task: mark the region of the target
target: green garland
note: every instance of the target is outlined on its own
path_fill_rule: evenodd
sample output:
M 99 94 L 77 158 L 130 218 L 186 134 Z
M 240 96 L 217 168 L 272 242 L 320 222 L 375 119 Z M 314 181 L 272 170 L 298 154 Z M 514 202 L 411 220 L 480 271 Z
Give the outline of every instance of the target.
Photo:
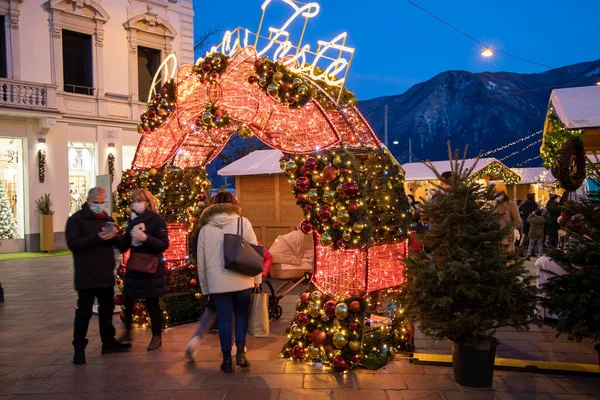
M 201 59 L 193 66 L 192 71 L 199 75 L 201 84 L 212 84 L 216 82 L 226 70 L 230 59 L 227 55 L 217 52 L 208 55 L 203 59 Z
M 407 236 L 412 219 L 403 185 L 404 178 L 399 166 L 387 150 L 346 149 L 335 149 L 304 156 L 284 157 L 279 164 L 288 177 L 298 204 L 305 211 L 305 219 L 301 225 L 302 231 L 307 234 L 314 232 L 319 233 L 321 245 L 341 249 L 372 246 L 404 240 Z
M 509 169 L 500 164 L 496 163 L 492 163 L 471 176 L 474 179 L 480 179 L 486 176 L 498 176 L 507 184 L 518 184 L 521 180 L 520 176 Z
M 153 98 L 149 100 L 147 107 L 144 113 L 140 116 L 141 122 L 137 127 L 138 133 L 150 133 L 162 125 L 173 111 L 175 107 L 176 95 L 176 84 L 174 80 L 170 80 L 162 86 L 158 93 Z
M 325 91 L 328 95 L 337 100 L 341 89 L 338 87 L 329 85 L 323 80 L 316 80 L 314 84 L 303 75 L 292 71 L 281 62 L 274 62 L 265 57 L 255 61 L 254 65 L 256 74 L 248 77 L 248 82 L 252 84 L 258 84 L 270 97 L 291 108 L 302 108 L 312 99 L 316 100 L 320 105 L 326 109 L 330 109 L 336 106 L 315 84 Z M 342 94 L 339 104 L 342 107 L 348 106 L 356 104 L 356 98 L 352 92 L 344 88 Z M 320 74 L 325 71 L 315 67 L 316 74 Z
M 210 102 L 205 105 L 204 112 L 198 115 L 195 121 L 195 125 L 198 127 L 203 127 L 207 129 L 218 128 L 222 128 L 230 124 L 230 118 L 227 112 L 222 109 L 215 103 Z
M 547 169 L 551 169 L 555 167 L 556 163 L 560 156 L 563 147 L 569 138 L 574 138 L 583 141 L 583 131 L 578 129 L 567 129 L 560 121 L 555 112 L 554 108 L 551 104 L 548 110 L 546 120 L 543 143 L 540 152 L 543 162 L 543 166 Z

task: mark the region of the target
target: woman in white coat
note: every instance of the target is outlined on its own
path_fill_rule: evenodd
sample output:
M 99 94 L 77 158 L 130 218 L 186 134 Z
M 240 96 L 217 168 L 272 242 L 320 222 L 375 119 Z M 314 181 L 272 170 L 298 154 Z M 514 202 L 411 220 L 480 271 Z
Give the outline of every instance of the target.
M 250 244 L 257 244 L 257 240 L 251 224 L 247 219 L 241 216 L 241 209 L 236 198 L 232 193 L 225 191 L 219 191 L 213 198 L 210 205 L 203 211 L 199 222 L 202 227 L 199 233 L 197 249 L 197 263 L 201 288 L 203 295 L 210 295 L 213 300 L 217 310 L 220 343 L 223 356 L 222 370 L 227 373 L 231 373 L 233 369 L 231 352 L 232 348 L 231 337 L 232 317 L 235 313 L 235 340 L 237 349 L 236 358 L 236 364 L 243 367 L 249 367 L 245 352 L 246 335 L 248 322 L 248 311 L 253 287 L 261 283 L 261 276 L 249 277 L 224 269 L 224 233 L 236 234 L 238 229 L 238 219 L 243 218 L 243 236 Z

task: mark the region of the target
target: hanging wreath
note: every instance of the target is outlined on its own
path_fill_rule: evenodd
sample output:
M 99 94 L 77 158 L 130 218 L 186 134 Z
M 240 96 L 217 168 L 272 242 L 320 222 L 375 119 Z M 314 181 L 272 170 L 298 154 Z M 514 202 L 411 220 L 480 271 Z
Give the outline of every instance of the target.
M 113 181 L 114 177 L 114 166 L 115 158 L 113 154 L 111 153 L 109 153 L 107 158 L 108 164 L 108 169 L 110 177 L 111 182 Z
M 551 170 L 552 174 L 559 182 L 562 188 L 569 192 L 577 190 L 583 183 L 586 177 L 586 159 L 585 152 L 582 141 L 578 138 L 571 137 L 567 140 L 562 147 L 559 156 Z
M 39 182 L 42 183 L 45 181 L 46 159 L 46 153 L 44 150 L 40 149 L 38 152 L 38 172 Z

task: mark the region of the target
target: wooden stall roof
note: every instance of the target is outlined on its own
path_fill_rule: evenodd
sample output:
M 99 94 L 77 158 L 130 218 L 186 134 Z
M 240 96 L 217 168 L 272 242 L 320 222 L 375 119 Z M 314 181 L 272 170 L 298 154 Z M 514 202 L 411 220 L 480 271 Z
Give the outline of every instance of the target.
M 280 158 L 284 155 L 280 150 L 257 150 L 235 161 L 217 172 L 221 176 L 237 176 L 260 175 L 265 175 L 278 174 L 282 173 L 279 163 Z
M 405 181 L 428 181 L 437 180 L 437 178 L 433 172 L 426 165 L 421 162 L 416 163 L 408 163 L 401 165 L 405 171 Z M 497 164 L 508 170 L 510 169 L 495 158 L 480 158 L 474 171 L 473 170 L 473 175 L 493 164 Z M 450 163 L 447 159 L 444 161 L 436 161 L 432 162 L 433 165 L 437 170 L 440 173 L 451 170 Z M 465 160 L 465 168 L 470 168 L 476 162 L 476 158 Z

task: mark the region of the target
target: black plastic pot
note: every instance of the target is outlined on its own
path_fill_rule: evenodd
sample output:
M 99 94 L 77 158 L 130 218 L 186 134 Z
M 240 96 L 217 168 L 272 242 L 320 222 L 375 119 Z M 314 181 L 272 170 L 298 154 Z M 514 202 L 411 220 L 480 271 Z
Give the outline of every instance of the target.
M 499 343 L 495 338 L 489 350 L 478 350 L 472 344 L 452 341 L 452 359 L 455 381 L 461 385 L 480 388 L 487 387 L 492 385 L 496 348 Z

